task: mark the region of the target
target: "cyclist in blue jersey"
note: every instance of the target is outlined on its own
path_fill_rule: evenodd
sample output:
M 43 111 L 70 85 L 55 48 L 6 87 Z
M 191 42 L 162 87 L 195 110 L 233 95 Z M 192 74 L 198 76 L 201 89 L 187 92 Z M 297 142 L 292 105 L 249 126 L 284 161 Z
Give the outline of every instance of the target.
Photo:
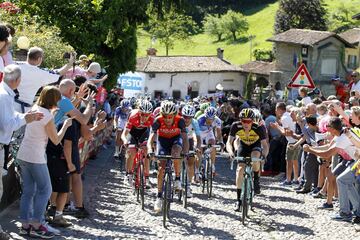
M 216 139 L 218 144 L 223 145 L 222 133 L 221 128 L 221 121 L 216 115 L 216 109 L 213 107 L 208 107 L 204 112 L 204 114 L 200 115 L 198 119 L 197 119 L 199 124 L 200 132 L 201 139 L 203 143 L 211 145 L 215 145 L 216 143 Z M 212 165 L 213 175 L 215 175 L 215 166 L 216 150 L 217 149 L 213 148 L 211 150 L 211 154 L 210 154 Z M 213 134 L 215 130 L 216 134 Z
M 185 120 L 185 124 L 189 141 L 189 150 L 192 151 L 197 150 L 196 151 L 198 155 L 201 151 L 201 144 L 200 129 L 197 120 L 194 119 L 195 113 L 195 108 L 191 105 L 185 105 L 182 110 L 182 116 Z M 195 172 L 195 178 L 194 180 L 198 182 L 199 180 L 199 162 L 200 156 L 198 156 L 196 160 L 196 167 L 194 171 L 194 169 L 195 157 L 190 157 L 188 160 L 188 175 L 190 182 L 193 178 Z M 189 184 L 187 196 L 191 198 L 192 196 L 191 185 Z M 195 141 L 196 143 L 196 149 L 195 148 Z
M 125 127 L 127 121 L 130 114 L 131 108 L 131 104 L 129 100 L 125 99 L 120 102 L 120 106 L 116 108 L 115 113 L 114 123 L 114 127 L 116 130 L 116 144 L 114 157 L 119 157 L 120 147 L 123 143 L 121 139 L 121 135 Z

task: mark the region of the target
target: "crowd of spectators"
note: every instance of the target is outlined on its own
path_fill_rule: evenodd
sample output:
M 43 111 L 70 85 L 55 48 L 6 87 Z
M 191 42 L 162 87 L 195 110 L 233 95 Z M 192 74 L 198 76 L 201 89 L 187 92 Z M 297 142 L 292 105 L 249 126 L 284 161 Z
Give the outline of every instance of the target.
M 61 233 L 56 227 L 67 227 L 71 225 L 62 215 L 71 214 L 78 218 L 86 218 L 89 214 L 85 208 L 83 202 L 82 167 L 80 161 L 79 142 L 80 138 L 88 141 L 92 139 L 96 133 L 106 127 L 120 98 L 116 93 L 107 93 L 102 84 L 108 77 L 98 62 L 91 62 L 86 55 L 81 55 L 76 62 L 76 53 L 68 53 L 67 63 L 62 67 L 51 71 L 40 68 L 45 53 L 40 47 L 31 47 L 28 51 L 26 61 L 14 63 L 11 56 L 11 29 L 9 25 L 0 24 L 0 70 L 1 74 L 0 93 L 0 164 L 3 176 L 7 174 L 7 169 L 9 165 L 9 150 L 5 151 L 14 135 L 22 140 L 15 160 L 20 169 L 18 173 L 21 179 L 20 217 L 21 225 L 19 234 L 35 237 L 50 238 Z M 10 239 L 9 235 L 2 230 L 0 225 L 0 239 Z M 3 193 L 2 177 L 0 175 L 0 200 Z

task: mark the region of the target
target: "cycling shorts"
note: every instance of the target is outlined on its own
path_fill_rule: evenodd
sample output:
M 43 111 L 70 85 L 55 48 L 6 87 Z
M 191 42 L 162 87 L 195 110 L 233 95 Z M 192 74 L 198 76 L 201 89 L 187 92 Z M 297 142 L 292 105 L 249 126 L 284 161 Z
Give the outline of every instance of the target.
M 262 150 L 261 143 L 259 142 L 255 143 L 250 145 L 240 144 L 240 151 L 237 151 L 238 156 L 243 157 L 251 157 L 251 153 L 254 151 L 258 151 L 258 152 L 262 153 Z
M 201 132 L 200 133 L 201 141 L 206 144 L 209 144 L 209 140 L 215 140 L 215 136 L 213 131 L 203 131 Z
M 117 130 L 123 130 L 125 128 L 127 121 L 127 119 L 123 119 L 119 118 L 117 124 Z
M 194 151 L 194 139 L 191 138 L 188 140 L 189 144 L 189 151 Z
M 130 132 L 128 136 L 129 145 L 130 144 L 139 144 L 144 142 L 148 140 L 149 135 L 150 131 L 149 128 L 145 128 L 139 129 L 133 128 Z
M 158 155 L 171 155 L 171 151 L 173 146 L 176 145 L 180 146 L 181 148 L 183 147 L 183 143 L 181 135 L 179 135 L 172 138 L 166 138 L 158 137 L 157 146 L 157 151 Z

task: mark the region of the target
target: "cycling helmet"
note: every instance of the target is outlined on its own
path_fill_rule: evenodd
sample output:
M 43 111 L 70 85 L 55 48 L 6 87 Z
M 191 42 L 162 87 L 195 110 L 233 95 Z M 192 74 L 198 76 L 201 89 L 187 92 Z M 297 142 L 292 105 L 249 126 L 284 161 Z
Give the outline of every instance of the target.
M 216 115 L 216 109 L 213 107 L 209 107 L 205 110 L 204 114 L 206 118 L 214 118 Z
M 157 107 L 157 109 L 156 107 L 153 113 L 154 118 L 158 117 L 160 115 L 161 107 Z
M 149 101 L 145 100 L 144 100 L 140 102 L 139 105 L 139 110 L 144 113 L 151 113 L 153 111 L 153 107 L 151 103 Z
M 252 109 L 254 113 L 254 121 L 256 124 L 260 124 L 261 120 L 262 120 L 262 116 L 259 110 L 257 109 Z
M 200 104 L 200 111 L 205 112 L 205 111 L 210 105 L 210 103 L 206 102 L 208 103 L 204 103 Z
M 254 119 L 255 115 L 253 109 L 249 108 L 246 108 L 242 110 L 239 115 L 240 119 L 247 118 Z
M 164 114 L 168 115 L 169 114 L 176 114 L 177 110 L 176 106 L 173 102 L 169 101 L 165 101 L 167 102 L 163 102 L 163 104 L 161 106 L 161 113 Z
M 185 105 L 182 109 L 182 115 L 185 116 L 190 117 L 194 117 L 195 115 L 195 108 L 193 106 L 189 105 Z
M 131 104 L 131 102 L 127 99 L 123 99 L 120 103 L 120 107 L 123 108 L 130 108 Z

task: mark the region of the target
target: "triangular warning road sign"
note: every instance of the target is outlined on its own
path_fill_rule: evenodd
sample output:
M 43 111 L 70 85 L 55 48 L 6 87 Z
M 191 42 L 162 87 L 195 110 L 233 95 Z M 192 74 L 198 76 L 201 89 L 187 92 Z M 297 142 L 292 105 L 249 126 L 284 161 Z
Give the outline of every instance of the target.
M 291 87 L 302 87 L 315 88 L 315 85 L 304 63 L 302 63 L 296 72 L 288 86 Z

